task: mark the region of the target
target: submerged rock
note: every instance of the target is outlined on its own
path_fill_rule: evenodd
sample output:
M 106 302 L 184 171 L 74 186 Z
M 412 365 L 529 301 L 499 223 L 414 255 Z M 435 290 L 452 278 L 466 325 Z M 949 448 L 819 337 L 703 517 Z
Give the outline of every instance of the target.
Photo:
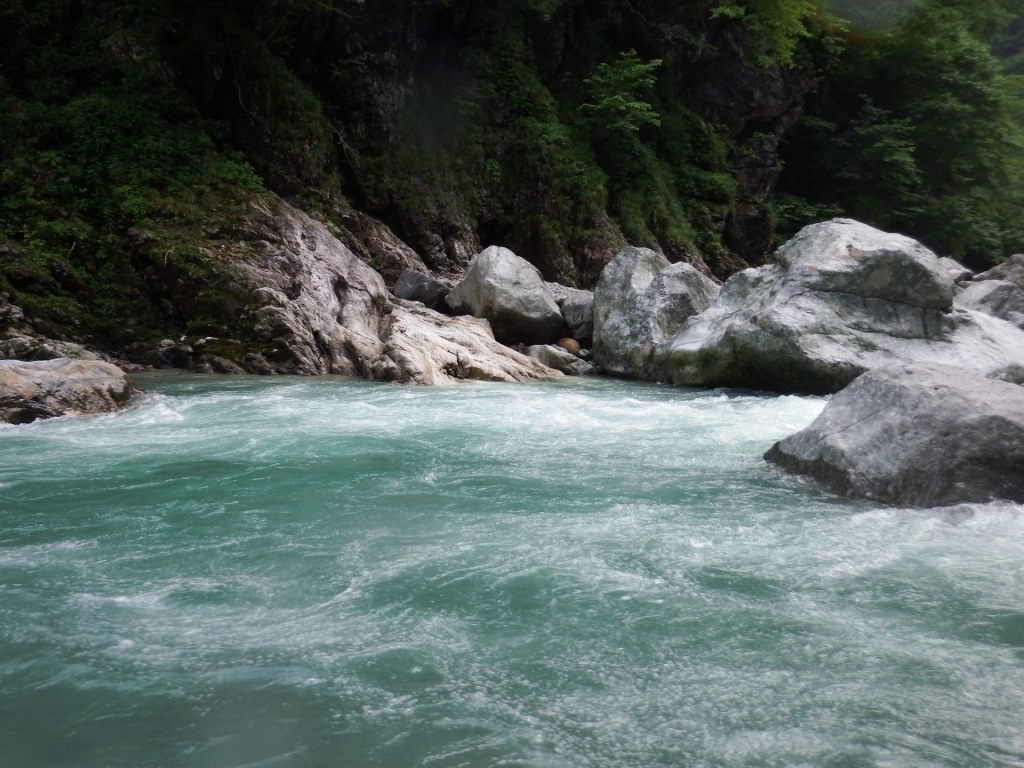
M 564 334 L 564 319 L 540 272 L 532 265 L 506 248 L 491 246 L 476 256 L 470 263 L 462 280 L 449 294 L 446 301 L 455 313 L 471 315 L 489 320 L 496 339 L 505 343 L 539 344 L 552 342 Z
M 832 398 L 821 415 L 806 429 L 777 443 L 764 456 L 792 473 L 808 475 L 839 492 L 888 502 L 922 506 L 934 506 L 1001 499 L 1024 502 L 1024 387 L 990 379 L 953 367 L 937 365 L 897 365 L 867 372 Z
M 954 279 L 932 252 L 905 236 L 888 234 L 852 220 L 840 219 L 807 227 L 776 253 L 776 264 L 738 273 L 725 283 L 719 300 L 712 308 L 689 320 L 677 334 L 652 352 L 652 376 L 678 384 L 745 387 L 781 391 L 823 393 L 836 392 L 865 371 L 897 362 L 945 363 L 1011 381 L 1024 381 L 1024 332 L 1009 323 L 975 311 L 953 306 Z
M 633 378 L 659 378 L 651 360 L 655 349 L 676 333 L 687 319 L 709 308 L 719 295 L 719 286 L 686 263 L 670 264 L 664 256 L 650 249 L 630 247 L 625 249 L 603 270 L 594 293 L 594 359 L 604 370 L 617 375 Z
M 0 421 L 15 424 L 24 424 L 40 419 L 72 414 L 100 413 L 120 409 L 127 404 L 134 391 L 131 381 L 125 372 L 110 363 L 92 360 L 53 359 L 36 362 L 0 360 Z

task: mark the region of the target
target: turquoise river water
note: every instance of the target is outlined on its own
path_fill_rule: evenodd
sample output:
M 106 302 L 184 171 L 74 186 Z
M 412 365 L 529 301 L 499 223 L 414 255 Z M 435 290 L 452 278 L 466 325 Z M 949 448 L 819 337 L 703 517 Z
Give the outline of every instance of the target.
M 1024 506 L 997 503 L 930 510 L 897 509 L 834 497 L 761 461 L 772 442 L 809 424 L 825 400 L 723 391 L 697 391 L 603 380 L 416 388 L 338 379 L 267 379 L 148 374 L 138 380 L 149 392 L 124 413 L 0 428 L 0 765 L 4 768 L 215 768 L 267 766 L 323 768 L 628 768 L 730 766 L 861 768 L 1024 766 Z

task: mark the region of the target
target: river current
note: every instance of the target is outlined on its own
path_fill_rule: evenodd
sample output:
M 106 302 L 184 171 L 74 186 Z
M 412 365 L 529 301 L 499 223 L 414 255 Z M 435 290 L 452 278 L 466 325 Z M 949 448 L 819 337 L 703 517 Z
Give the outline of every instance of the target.
M 124 413 L 0 427 L 0 765 L 4 768 L 256 768 L 680 768 L 709 766 L 872 768 L 1024 766 L 1024 506 L 998 503 L 916 511 L 839 498 L 765 464 L 759 457 L 775 441 L 807 425 L 823 409 L 824 399 L 691 390 L 596 379 L 520 385 L 476 384 L 422 389 L 341 379 L 266 379 L 147 374 L 138 378 L 148 393 Z

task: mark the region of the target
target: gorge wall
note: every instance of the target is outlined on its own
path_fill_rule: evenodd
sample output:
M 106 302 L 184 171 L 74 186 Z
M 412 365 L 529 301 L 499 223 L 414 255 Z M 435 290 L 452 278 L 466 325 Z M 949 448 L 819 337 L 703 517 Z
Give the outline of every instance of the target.
M 698 0 L 686 4 L 659 0 L 360 0 L 188 0 L 56 0 L 43 4 L 13 3 L 0 13 L 0 290 L 42 336 L 116 352 L 169 339 L 239 335 L 224 319 L 245 314 L 221 255 L 262 225 L 247 218 L 271 194 L 322 222 L 334 237 L 391 284 L 406 267 L 448 278 L 461 272 L 472 256 L 491 244 L 508 247 L 538 267 L 547 280 L 589 289 L 614 255 L 627 245 L 647 248 L 719 279 L 768 258 L 778 215 L 834 213 L 831 203 L 774 206 L 783 144 L 799 122 L 811 94 L 828 90 L 838 39 L 810 0 Z M 845 129 L 818 116 L 813 124 L 826 147 L 847 146 L 828 133 Z M 819 163 L 812 153 L 792 167 L 813 172 Z M 849 174 L 829 173 L 821 194 Z M 857 161 L 855 146 L 847 169 L 874 167 Z M 876 209 L 891 213 L 882 188 Z M 957 158 L 955 148 L 928 156 Z M 954 215 L 922 218 L 957 223 Z

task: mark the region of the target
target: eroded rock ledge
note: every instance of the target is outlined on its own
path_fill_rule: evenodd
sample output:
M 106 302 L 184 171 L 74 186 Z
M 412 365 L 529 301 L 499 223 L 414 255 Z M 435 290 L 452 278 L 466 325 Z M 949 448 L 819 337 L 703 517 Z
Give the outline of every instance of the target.
M 243 224 L 236 229 L 231 240 L 210 248 L 228 278 L 232 300 L 220 302 L 221 324 L 230 337 L 167 340 L 152 361 L 153 351 L 140 361 L 210 372 L 272 374 L 334 374 L 412 383 L 437 384 L 464 379 L 515 381 L 560 377 L 559 373 L 496 341 L 488 323 L 469 317 L 450 317 L 413 302 L 404 301 L 389 294 L 383 278 L 317 220 L 270 194 L 251 199 Z

